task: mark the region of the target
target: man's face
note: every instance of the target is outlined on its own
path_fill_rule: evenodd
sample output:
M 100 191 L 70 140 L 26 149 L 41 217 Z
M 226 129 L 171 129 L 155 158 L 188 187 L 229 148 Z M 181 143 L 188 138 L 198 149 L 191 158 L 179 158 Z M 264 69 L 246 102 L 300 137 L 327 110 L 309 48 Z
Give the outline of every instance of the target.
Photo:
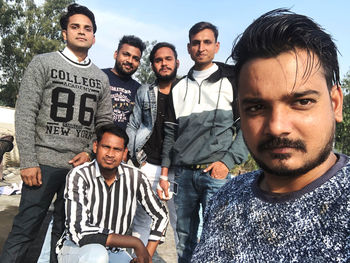
M 177 69 L 179 64 L 178 60 L 175 59 L 174 53 L 171 48 L 166 47 L 162 47 L 157 50 L 155 54 L 154 59 L 152 66 L 152 68 L 159 82 L 160 81 L 169 81 L 175 79 L 177 73 Z
M 114 55 L 114 59 L 116 60 L 114 68 L 120 76 L 130 76 L 135 73 L 139 66 L 141 57 L 141 52 L 139 48 L 132 46 L 128 44 L 123 44 L 119 51 L 115 51 Z
M 205 29 L 192 36 L 190 43 L 188 43 L 188 52 L 195 63 L 195 69 L 202 70 L 206 69 L 210 67 L 215 55 L 218 51 L 220 46 L 219 42 L 216 42 L 214 32 L 209 29 Z
M 93 150 L 96 155 L 96 159 L 98 163 L 101 170 L 107 170 L 109 171 L 117 169 L 124 157 L 126 157 L 128 150 L 124 146 L 124 139 L 117 136 L 111 133 L 104 133 L 100 142 L 95 141 L 93 145 Z
M 67 30 L 63 30 L 62 33 L 64 40 L 67 41 L 67 45 L 72 51 L 87 52 L 95 42 L 95 37 L 93 31 L 93 27 L 92 23 L 88 17 L 84 15 L 80 14 L 76 14 L 71 16 L 68 21 Z
M 259 58 L 249 61 L 243 65 L 239 77 L 238 91 L 241 126 L 245 141 L 253 157 L 265 172 L 276 175 L 287 176 L 296 176 L 305 174 L 322 163 L 328 158 L 332 148 L 335 126 L 335 121 L 342 121 L 342 93 L 340 87 L 334 86 L 329 94 L 322 67 L 318 67 L 318 59 L 315 55 L 314 66 L 308 76 L 304 76 L 306 70 L 307 54 L 302 49 L 295 52 L 286 52 L 272 58 Z

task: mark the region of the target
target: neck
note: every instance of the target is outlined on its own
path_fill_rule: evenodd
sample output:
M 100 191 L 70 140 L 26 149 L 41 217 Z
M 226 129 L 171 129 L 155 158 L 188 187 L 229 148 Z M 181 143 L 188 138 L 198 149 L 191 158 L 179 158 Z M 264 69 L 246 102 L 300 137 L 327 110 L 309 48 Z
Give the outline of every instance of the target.
M 87 56 L 88 54 L 88 50 L 84 49 L 75 49 L 67 46 L 73 53 L 77 58 L 79 62 L 83 61 Z
M 201 71 L 205 70 L 209 68 L 213 65 L 213 62 L 209 62 L 211 63 L 201 64 L 195 64 L 194 66 L 194 70 Z
M 159 89 L 159 90 L 161 93 L 166 95 L 170 93 L 171 87 L 172 84 L 174 80 L 170 80 L 172 81 L 158 81 L 157 85 Z
M 113 68 L 110 70 L 116 75 L 120 77 L 123 77 L 121 76 L 120 75 L 116 70 L 117 69 Z
M 99 165 L 101 175 L 103 176 L 108 186 L 109 186 L 114 182 L 117 175 L 117 168 L 111 170 L 109 169 L 105 169 Z
M 292 177 L 284 176 L 280 176 L 264 172 L 264 176 L 260 183 L 260 187 L 262 190 L 274 193 L 288 193 L 298 191 L 314 181 L 323 175 L 336 163 L 337 159 L 336 155 L 332 152 L 325 162 L 311 170 L 307 173 L 299 176 Z

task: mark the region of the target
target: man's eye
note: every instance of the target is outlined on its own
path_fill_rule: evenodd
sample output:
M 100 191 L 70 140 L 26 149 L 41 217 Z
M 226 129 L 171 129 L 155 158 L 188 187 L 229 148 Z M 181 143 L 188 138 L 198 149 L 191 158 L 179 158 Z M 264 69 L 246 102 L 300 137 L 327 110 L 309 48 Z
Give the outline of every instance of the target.
M 300 105 L 307 105 L 312 103 L 314 101 L 310 99 L 302 99 L 298 101 Z
M 312 106 L 315 102 L 316 104 L 316 100 L 312 99 L 308 99 L 308 98 L 306 99 L 298 99 L 298 100 L 294 102 L 294 107 L 298 107 L 302 109 L 307 109 L 307 108 Z
M 262 109 L 264 107 L 260 104 L 256 104 L 258 105 L 254 105 L 252 106 L 246 107 L 245 111 L 249 113 L 254 113 Z

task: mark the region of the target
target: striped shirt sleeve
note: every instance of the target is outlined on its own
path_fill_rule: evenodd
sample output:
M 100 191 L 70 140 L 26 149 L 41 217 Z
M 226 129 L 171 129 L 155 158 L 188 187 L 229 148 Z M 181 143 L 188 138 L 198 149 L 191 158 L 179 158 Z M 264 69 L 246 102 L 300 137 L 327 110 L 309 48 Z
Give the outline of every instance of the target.
M 139 202 L 143 208 L 152 219 L 151 232 L 150 230 L 149 240 L 154 241 L 164 241 L 165 231 L 169 221 L 168 212 L 165 206 L 161 200 L 157 197 L 153 191 L 150 183 L 147 178 L 142 172 L 139 173 L 140 183 L 137 197 Z
M 88 165 L 78 169 L 73 169 L 68 175 L 66 181 L 65 195 L 66 223 L 70 237 L 73 242 L 80 246 L 91 243 L 99 243 L 105 246 L 108 235 L 110 231 L 105 228 L 90 224 L 92 214 L 88 205 L 89 199 L 88 185 L 93 183 L 85 173 L 92 173 L 93 165 Z

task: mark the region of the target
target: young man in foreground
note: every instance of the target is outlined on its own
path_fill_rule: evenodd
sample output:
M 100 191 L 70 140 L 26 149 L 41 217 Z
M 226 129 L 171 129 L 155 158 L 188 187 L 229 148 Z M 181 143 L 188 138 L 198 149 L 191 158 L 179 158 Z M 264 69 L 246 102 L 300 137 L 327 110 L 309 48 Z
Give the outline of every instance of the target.
M 337 49 L 330 36 L 308 17 L 292 13 L 287 10 L 274 10 L 255 20 L 245 31 L 233 49 L 232 57 L 236 63 L 239 107 L 243 134 L 246 143 L 252 155 L 262 170 L 238 176 L 220 190 L 208 207 L 205 215 L 203 234 L 191 262 L 348 262 L 350 258 L 350 233 L 349 229 L 350 217 L 350 166 L 349 157 L 332 151 L 336 122 L 342 122 L 343 97 L 340 85 Z

